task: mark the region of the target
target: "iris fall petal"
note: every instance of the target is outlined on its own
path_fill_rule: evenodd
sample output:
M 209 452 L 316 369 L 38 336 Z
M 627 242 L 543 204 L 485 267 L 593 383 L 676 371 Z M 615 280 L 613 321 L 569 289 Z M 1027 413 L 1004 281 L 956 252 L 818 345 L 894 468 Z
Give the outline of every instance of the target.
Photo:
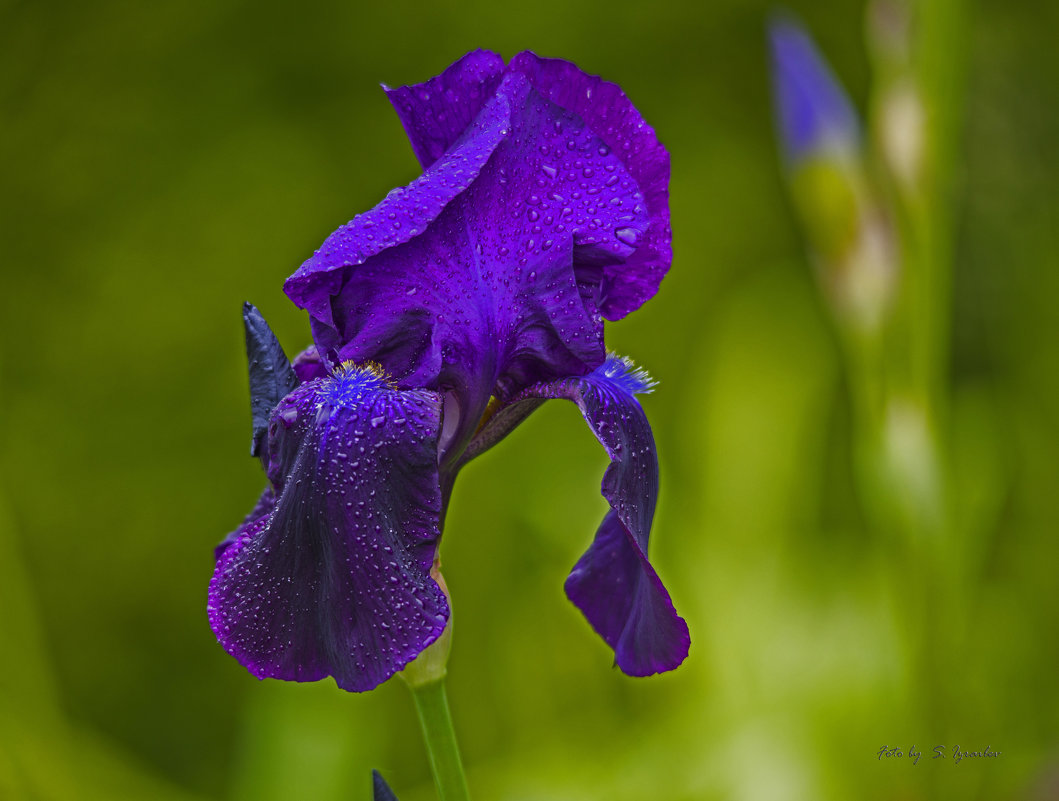
M 435 459 L 441 412 L 438 397 L 431 392 L 394 390 L 372 369 L 345 367 L 332 376 L 300 385 L 272 413 L 269 434 L 269 475 L 275 491 L 274 506 L 245 523 L 237 538 L 220 555 L 209 592 L 209 620 L 222 645 L 256 676 L 305 681 L 333 676 L 341 688 L 354 691 L 370 690 L 402 668 L 443 631 L 449 613 L 445 597 L 430 575 L 437 540 L 441 500 Z
M 530 387 L 505 410 L 505 415 L 518 415 L 520 404 L 537 402 L 540 398 L 563 398 L 574 401 L 611 459 L 600 489 L 611 506 L 590 547 L 575 566 L 565 584 L 567 595 L 615 652 L 615 662 L 627 675 L 644 676 L 675 669 L 687 657 L 690 640 L 686 622 L 677 615 L 669 596 L 647 556 L 648 540 L 658 492 L 658 463 L 651 429 L 635 395 L 652 389 L 646 376 L 618 357 L 609 356 L 603 366 L 586 376 Z

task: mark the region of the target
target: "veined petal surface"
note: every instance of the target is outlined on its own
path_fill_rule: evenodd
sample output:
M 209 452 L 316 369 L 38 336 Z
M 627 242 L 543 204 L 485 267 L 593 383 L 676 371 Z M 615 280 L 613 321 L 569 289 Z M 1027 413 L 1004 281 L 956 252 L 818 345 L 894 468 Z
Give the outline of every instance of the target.
M 269 476 L 274 489 L 274 503 L 259 505 L 218 559 L 209 594 L 209 619 L 223 647 L 256 676 L 309 682 L 332 675 L 341 688 L 353 691 L 370 690 L 401 669 L 442 633 L 449 614 L 446 598 L 429 574 L 436 548 L 441 501 L 436 462 L 440 399 L 428 391 L 395 389 L 374 369 L 343 366 L 333 375 L 300 385 L 273 410 L 269 431 Z

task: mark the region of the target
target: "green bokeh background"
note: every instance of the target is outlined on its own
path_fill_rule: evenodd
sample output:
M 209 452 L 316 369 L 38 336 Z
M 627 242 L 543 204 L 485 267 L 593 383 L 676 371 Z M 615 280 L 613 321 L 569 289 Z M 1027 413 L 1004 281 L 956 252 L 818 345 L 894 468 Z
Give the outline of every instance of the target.
M 609 346 L 646 366 L 661 384 L 644 402 L 658 441 L 663 484 L 651 555 L 692 631 L 691 657 L 676 673 L 647 680 L 628 680 L 562 592 L 562 579 L 590 540 L 606 506 L 597 493 L 606 458 L 571 405 L 550 403 L 458 480 L 442 552 L 457 616 L 449 689 L 472 789 L 478 799 L 761 799 L 1049 799 L 1059 797 L 1059 695 L 1056 691 L 1059 435 L 1059 121 L 1056 4 L 972 3 L 967 34 L 964 133 L 960 151 L 948 434 L 959 534 L 951 558 L 972 576 L 957 600 L 964 622 L 936 643 L 944 680 L 924 687 L 910 654 L 900 544 L 866 524 L 851 475 L 851 409 L 836 337 L 814 282 L 775 152 L 761 2 L 611 3 L 312 4 L 107 1 L 92 3 L 9 2 L 0 9 L 0 348 L 0 799 L 368 799 L 370 768 L 381 769 L 404 801 L 434 798 L 411 700 L 398 681 L 358 696 L 333 687 L 255 681 L 215 643 L 204 614 L 212 547 L 256 500 L 263 478 L 247 451 L 250 430 L 239 304 L 253 300 L 291 353 L 308 343 L 307 319 L 282 296 L 281 282 L 333 229 L 418 173 L 409 147 L 379 85 L 421 81 L 473 47 L 565 57 L 622 85 L 671 150 L 675 262 L 656 300 L 608 330 Z M 792 2 L 863 110 L 871 87 L 859 3 Z M 927 761 L 937 744 L 1003 752 L 989 761 Z M 876 759 L 882 744 L 923 749 L 924 761 Z

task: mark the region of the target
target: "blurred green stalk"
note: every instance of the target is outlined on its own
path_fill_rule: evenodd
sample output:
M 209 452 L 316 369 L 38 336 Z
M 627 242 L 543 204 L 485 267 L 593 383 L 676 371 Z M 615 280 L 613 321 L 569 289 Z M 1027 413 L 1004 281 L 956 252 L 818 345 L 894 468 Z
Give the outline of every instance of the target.
M 912 595 L 909 613 L 923 616 L 915 641 L 918 669 L 926 681 L 925 714 L 936 735 L 942 736 L 954 706 L 945 699 L 953 693 L 947 677 L 954 673 L 966 606 L 956 555 L 949 465 L 950 347 L 955 209 L 953 171 L 959 147 L 959 122 L 962 104 L 964 0 L 875 0 L 869 8 L 868 36 L 876 85 L 874 95 L 874 154 L 893 220 L 900 254 L 900 283 L 885 346 L 888 386 L 883 398 L 882 427 L 874 437 L 881 446 L 882 486 L 878 488 L 905 535 L 908 579 L 901 585 Z
M 778 46 L 780 98 L 803 112 L 783 119 L 793 197 L 815 258 L 819 282 L 833 315 L 848 378 L 853 412 L 854 458 L 861 503 L 889 558 L 896 606 L 908 636 L 915 702 L 936 736 L 953 706 L 946 702 L 956 647 L 966 613 L 954 543 L 948 435 L 949 373 L 954 212 L 953 172 L 958 150 L 964 14 L 962 0 L 873 0 L 868 10 L 867 36 L 873 64 L 872 147 L 868 151 L 844 116 L 847 99 L 816 49 L 793 36 L 779 43 L 791 47 L 785 62 Z M 804 129 L 818 134 L 798 151 L 789 144 Z
M 875 0 L 869 8 L 868 31 L 874 74 L 872 157 L 865 166 L 872 178 L 870 208 L 885 209 L 881 218 L 888 227 L 894 284 L 891 304 L 877 326 L 844 331 L 856 414 L 857 459 L 866 508 L 883 537 L 898 534 L 904 545 L 893 554 L 893 589 L 907 629 L 917 706 L 932 736 L 947 738 L 956 706 L 951 678 L 959 670 L 958 656 L 967 607 L 954 535 L 949 456 L 949 374 L 954 218 L 953 169 L 958 149 L 963 16 L 962 0 Z

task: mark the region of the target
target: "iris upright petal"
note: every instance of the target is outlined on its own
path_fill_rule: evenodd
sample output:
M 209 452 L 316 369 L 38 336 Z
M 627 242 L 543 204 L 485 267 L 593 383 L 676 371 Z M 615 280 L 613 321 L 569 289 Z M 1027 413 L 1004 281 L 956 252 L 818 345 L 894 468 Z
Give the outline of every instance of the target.
M 491 396 L 510 397 L 529 384 L 590 372 L 605 358 L 599 291 L 611 267 L 635 255 L 651 222 L 642 191 L 620 157 L 577 115 L 541 96 L 523 73 L 509 70 L 466 130 L 418 179 L 338 230 L 285 284 L 291 299 L 310 312 L 317 346 L 352 361 L 377 360 L 403 386 L 420 386 L 455 394 L 460 421 L 446 450 L 456 454 L 467 444 Z M 408 112 L 432 121 L 438 112 L 428 104 Z M 427 90 L 418 88 L 400 97 L 421 97 Z

